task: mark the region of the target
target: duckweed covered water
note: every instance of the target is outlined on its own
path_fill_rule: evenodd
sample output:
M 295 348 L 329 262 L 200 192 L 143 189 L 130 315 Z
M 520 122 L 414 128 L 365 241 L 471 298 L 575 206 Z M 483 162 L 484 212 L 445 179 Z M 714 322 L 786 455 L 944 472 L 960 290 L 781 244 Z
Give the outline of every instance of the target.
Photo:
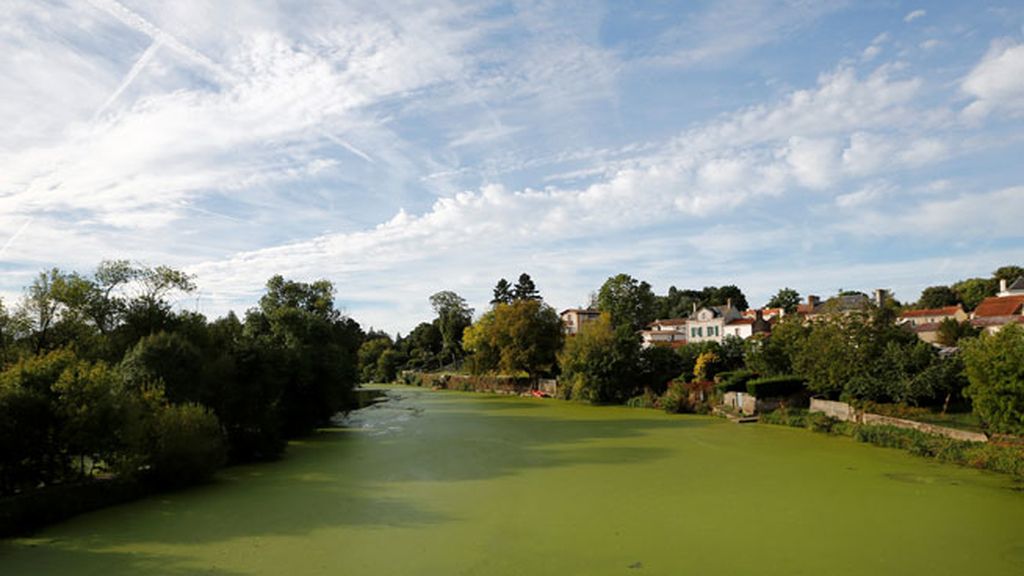
M 1024 575 L 1024 494 L 1006 477 L 915 458 L 904 453 L 794 429 L 757 425 L 738 425 L 707 417 L 668 416 L 651 410 L 585 406 L 555 401 L 391 388 L 392 400 L 351 415 L 346 426 L 294 444 L 282 462 L 227 469 L 214 484 L 85 515 L 27 538 L 0 543 L 0 573 L 5 576 L 63 574 L 116 576 L 142 574 L 415 575 L 787 574 L 951 574 Z

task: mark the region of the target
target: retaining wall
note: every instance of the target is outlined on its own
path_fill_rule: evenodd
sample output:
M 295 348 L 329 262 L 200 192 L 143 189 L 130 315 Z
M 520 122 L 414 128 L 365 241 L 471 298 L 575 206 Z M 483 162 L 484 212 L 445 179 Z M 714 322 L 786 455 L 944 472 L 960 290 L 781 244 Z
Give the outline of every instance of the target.
M 930 424 L 860 411 L 847 403 L 817 399 L 811 399 L 809 411 L 813 413 L 818 412 L 842 421 L 849 421 L 869 425 L 884 425 L 907 429 L 914 429 L 925 433 L 942 436 L 962 441 L 987 442 L 988 438 L 985 434 Z

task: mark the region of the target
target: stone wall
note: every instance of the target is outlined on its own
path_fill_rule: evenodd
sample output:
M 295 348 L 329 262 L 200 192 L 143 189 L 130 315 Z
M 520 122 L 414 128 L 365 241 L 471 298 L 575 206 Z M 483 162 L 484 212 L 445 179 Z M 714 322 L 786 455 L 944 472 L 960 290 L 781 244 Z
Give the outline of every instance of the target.
M 943 436 L 957 440 L 977 442 L 987 442 L 988 438 L 985 434 L 929 424 L 915 421 L 859 411 L 847 403 L 817 399 L 811 399 L 809 412 L 816 413 L 822 413 L 842 421 L 850 421 L 867 425 L 883 425 L 916 430 L 930 434 Z

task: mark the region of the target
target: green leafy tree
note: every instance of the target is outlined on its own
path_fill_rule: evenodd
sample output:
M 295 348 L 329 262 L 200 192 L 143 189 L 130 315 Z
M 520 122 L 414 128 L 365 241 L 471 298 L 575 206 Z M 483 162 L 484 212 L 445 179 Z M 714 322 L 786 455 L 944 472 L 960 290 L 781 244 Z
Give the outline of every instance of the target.
M 973 327 L 968 319 L 961 322 L 959 322 L 952 318 L 945 318 L 939 324 L 938 328 L 937 343 L 946 346 L 957 346 L 961 339 L 975 337 L 979 334 L 979 330 Z
M 365 341 L 361 346 L 358 353 L 359 370 L 361 382 L 389 382 L 392 380 L 385 380 L 381 378 L 378 364 L 381 357 L 384 353 L 392 350 L 393 346 L 390 339 L 379 338 L 376 338 Z
M 963 342 L 962 351 L 966 373 L 970 383 L 964 392 L 972 401 L 974 411 L 992 432 L 1024 434 L 1024 328 L 1015 323 L 1004 327 L 994 334 L 984 334 L 974 339 Z
M 998 286 L 999 280 L 1004 280 L 1009 283 L 1014 281 L 1018 278 L 1024 276 L 1024 268 L 1014 265 L 1007 265 L 999 268 L 993 272 L 993 279 Z
M 722 306 L 731 302 L 732 306 L 740 310 L 746 310 L 749 306 L 746 298 L 742 291 L 735 285 L 725 285 L 718 287 L 705 287 L 702 291 L 702 302 L 704 306 Z
M 621 402 L 636 394 L 640 388 L 637 376 L 640 353 L 640 342 L 638 336 L 627 326 L 614 326 L 608 313 L 602 313 L 596 321 L 585 323 L 574 337 L 568 340 L 559 356 L 564 392 L 577 400 L 600 403 Z
M 915 306 L 918 309 L 931 309 L 949 306 L 953 306 L 961 302 L 957 292 L 948 286 L 942 285 L 938 285 L 925 288 Z
M 985 298 L 996 295 L 998 288 L 998 283 L 994 282 L 990 279 L 976 278 L 971 278 L 954 283 L 951 287 L 966 310 L 972 310 L 978 306 Z
M 456 363 L 465 355 L 462 346 L 462 339 L 464 330 L 471 325 L 473 311 L 462 297 L 452 291 L 444 291 L 433 294 L 429 299 L 437 317 L 436 323 L 441 333 L 442 341 L 441 357 L 448 363 Z
M 201 400 L 201 381 L 202 357 L 198 349 L 178 333 L 161 332 L 143 338 L 126 354 L 121 364 L 121 372 L 129 381 L 141 383 L 153 382 L 158 380 L 163 383 L 166 396 L 171 403 L 197 402 Z
M 783 287 L 767 302 L 766 307 L 773 308 L 782 308 L 788 314 L 792 314 L 796 312 L 797 307 L 800 303 L 800 294 L 795 290 L 788 287 Z
M 562 343 L 562 323 L 554 309 L 538 300 L 518 300 L 510 304 L 500 304 L 486 314 L 465 333 L 463 344 L 472 355 L 469 366 L 478 373 L 497 370 L 507 374 L 524 373 L 531 379 L 553 371 L 556 363 L 556 354 Z
M 148 451 L 149 461 L 151 465 L 150 476 L 164 485 L 186 485 L 206 480 L 226 462 L 226 451 L 217 417 L 208 408 L 193 403 L 164 405 L 155 416 L 152 423 L 152 446 Z
M 607 279 L 598 292 L 598 310 L 608 313 L 614 326 L 627 326 L 634 330 L 639 330 L 653 320 L 656 309 L 656 299 L 648 283 L 637 280 L 627 274 L 619 274 Z

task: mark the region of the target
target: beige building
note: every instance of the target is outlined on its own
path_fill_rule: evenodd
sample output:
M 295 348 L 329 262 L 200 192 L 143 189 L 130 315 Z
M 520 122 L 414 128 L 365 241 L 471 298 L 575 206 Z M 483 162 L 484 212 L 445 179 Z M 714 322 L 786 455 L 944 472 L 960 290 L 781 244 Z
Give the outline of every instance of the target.
M 569 308 L 560 313 L 560 317 L 562 321 L 564 334 L 573 335 L 578 333 L 582 325 L 591 321 L 597 320 L 600 315 L 599 311 L 592 309 Z
M 938 332 L 940 323 L 947 319 L 952 319 L 958 322 L 963 322 L 969 318 L 968 314 L 963 310 L 962 306 L 958 305 L 933 309 L 911 310 L 901 313 L 897 320 L 897 324 L 905 326 L 916 333 L 920 339 L 929 343 L 936 343 L 938 339 Z

